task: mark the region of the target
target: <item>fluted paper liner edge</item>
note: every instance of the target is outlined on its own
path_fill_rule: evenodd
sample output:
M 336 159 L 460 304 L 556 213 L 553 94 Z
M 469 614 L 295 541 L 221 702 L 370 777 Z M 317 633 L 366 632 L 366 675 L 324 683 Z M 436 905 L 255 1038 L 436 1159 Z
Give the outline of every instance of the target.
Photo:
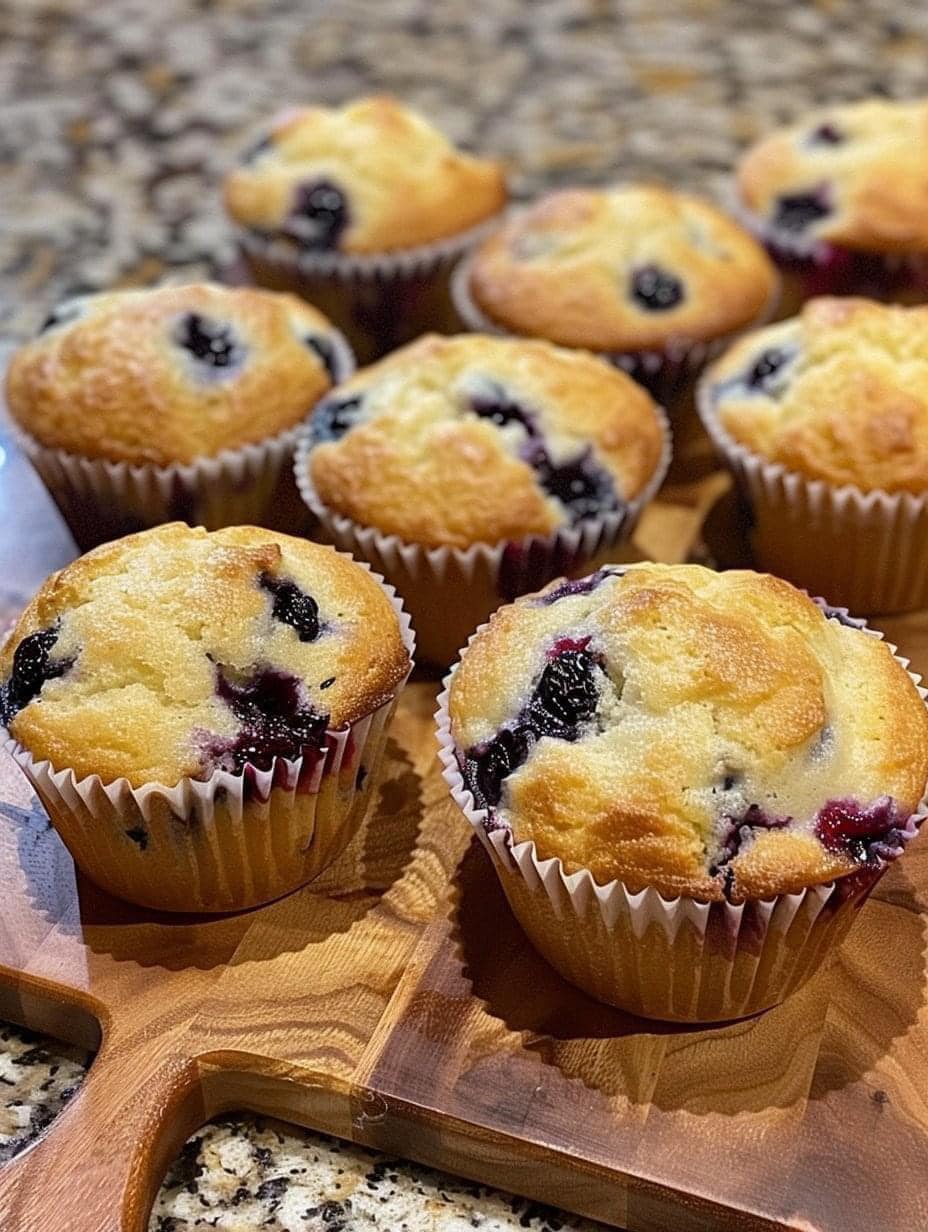
M 460 660 L 444 679 L 436 716 L 439 761 L 452 797 L 476 832 L 493 865 L 512 908 L 529 939 L 562 975 L 592 996 L 645 1017 L 688 1022 L 726 1021 L 743 1017 L 779 1003 L 818 970 L 845 935 L 860 907 L 888 866 L 886 862 L 861 889 L 843 896 L 841 879 L 770 899 L 744 903 L 704 902 L 683 897 L 667 899 L 651 886 L 635 893 L 618 880 L 600 886 L 586 869 L 567 874 L 559 858 L 540 859 L 533 840 L 513 843 L 509 827 L 487 828 L 487 811 L 476 806 L 458 765 L 448 709 L 450 687 Z M 902 831 L 903 845 L 913 839 L 928 812 L 928 796 L 924 797 Z M 893 645 L 887 644 L 926 702 L 927 692 Z M 881 639 L 883 635 L 859 622 L 862 631 Z
M 56 769 L 46 760 L 37 760 L 3 727 L 4 747 L 29 780 L 80 868 L 93 880 L 118 897 L 155 909 L 191 912 L 233 911 L 268 902 L 312 880 L 339 856 L 364 820 L 369 790 L 375 782 L 391 719 L 409 672 L 386 702 L 343 728 L 326 731 L 323 747 L 292 760 L 276 757 L 267 771 L 250 767 L 240 774 L 219 769 L 206 780 L 184 778 L 172 787 L 153 782 L 134 789 L 125 778 L 104 784 L 96 774 L 78 780 L 71 769 Z M 357 561 L 384 590 L 397 617 L 412 669 L 416 638 L 399 596 L 365 561 Z M 368 773 L 359 785 L 357 771 L 363 763 Z

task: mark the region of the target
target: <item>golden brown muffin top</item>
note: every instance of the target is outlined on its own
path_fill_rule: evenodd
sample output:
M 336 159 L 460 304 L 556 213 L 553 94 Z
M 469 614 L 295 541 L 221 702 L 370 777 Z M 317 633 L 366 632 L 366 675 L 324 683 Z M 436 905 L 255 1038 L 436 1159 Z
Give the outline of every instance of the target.
M 268 133 L 225 178 L 225 207 L 234 220 L 251 229 L 288 240 L 301 250 L 361 254 L 384 253 L 426 244 L 463 232 L 502 210 L 508 195 L 501 165 L 460 152 L 426 119 L 388 96 L 359 99 L 337 109 L 310 107 L 289 110 L 273 122 Z
M 772 298 L 777 284 L 776 272 L 760 245 L 746 232 L 705 200 L 654 185 L 627 185 L 605 190 L 575 189 L 553 192 L 513 217 L 478 248 L 470 266 L 468 290 L 480 312 L 507 331 L 600 351 L 662 350 L 678 342 L 714 340 L 757 319 Z
M 651 885 L 667 897 L 681 894 L 706 900 L 762 898 L 818 884 L 892 857 L 902 847 L 898 831 L 917 806 L 928 778 L 928 713 L 910 678 L 881 641 L 826 610 L 783 580 L 742 570 L 719 574 L 697 566 L 642 565 L 605 568 L 584 581 L 554 584 L 499 610 L 466 651 L 450 688 L 451 729 L 466 782 L 492 823 L 510 827 L 515 841 L 533 840 L 540 858 L 559 857 L 568 872 L 587 868 L 601 885 L 618 878 L 634 892 Z
M 761 139 L 746 152 L 738 167 L 737 184 L 742 203 L 769 228 L 771 236 L 788 244 L 828 241 L 850 248 L 874 252 L 928 252 L 928 99 L 905 102 L 876 98 L 822 109 Z
M 15 352 L 6 376 L 6 399 L 15 420 L 42 445 L 93 458 L 161 465 L 187 463 L 276 435 L 298 424 L 344 371 L 345 344 L 323 314 L 293 295 L 205 284 L 94 294 L 67 301 L 52 314 L 38 337 Z
M 663 425 L 651 397 L 625 374 L 589 353 L 565 350 L 540 341 L 513 340 L 477 335 L 442 337 L 425 336 L 353 376 L 320 404 L 310 421 L 309 474 L 320 500 L 332 510 L 365 525 L 421 545 L 462 547 L 549 533 L 557 528 L 618 509 L 641 494 L 659 466 L 664 447 Z
M 858 298 L 821 298 L 807 302 L 799 316 L 755 332 L 738 341 L 705 375 L 702 391 L 703 404 L 733 439 L 763 457 L 802 474 L 838 486 L 849 484 L 861 489 L 922 494 L 928 491 L 928 307 L 889 306 Z
M 410 666 L 396 613 L 383 587 L 364 568 L 329 548 L 254 527 L 225 528 L 211 533 L 176 522 L 109 543 L 88 553 L 48 579 L 26 609 L 0 655 L 0 719 L 36 760 L 48 760 L 56 770 L 71 769 L 78 779 L 95 774 L 107 783 L 123 777 L 134 787 L 155 782 L 172 786 L 185 777 L 206 778 L 217 769 L 240 772 L 246 764 L 268 770 L 275 755 L 291 759 L 323 744 L 326 730 L 343 727 L 378 707 L 394 693 Z

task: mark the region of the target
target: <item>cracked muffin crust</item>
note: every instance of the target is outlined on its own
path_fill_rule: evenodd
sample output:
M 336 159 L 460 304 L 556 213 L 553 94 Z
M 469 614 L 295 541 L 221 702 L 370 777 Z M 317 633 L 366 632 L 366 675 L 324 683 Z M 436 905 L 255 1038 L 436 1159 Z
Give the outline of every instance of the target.
M 354 375 L 318 405 L 309 423 L 309 471 L 318 496 L 328 508 L 362 524 L 422 545 L 465 547 L 478 542 L 494 543 L 552 531 L 616 509 L 639 496 L 656 472 L 664 449 L 663 425 L 651 397 L 628 377 L 593 355 L 558 348 L 545 342 L 468 335 L 448 338 L 429 335 Z
M 469 292 L 480 312 L 511 333 L 539 336 L 560 344 L 616 352 L 662 349 L 675 340 L 710 341 L 755 321 L 771 299 L 778 283 L 774 267 L 759 244 L 743 229 L 703 199 L 654 185 L 627 185 L 606 190 L 572 189 L 553 192 L 513 217 L 477 249 L 469 269 Z
M 326 730 L 342 728 L 389 700 L 408 672 L 409 662 L 396 613 L 383 589 L 367 571 L 329 548 L 255 527 L 230 528 L 210 533 L 175 523 L 123 539 L 90 552 L 47 580 L 25 611 L 0 654 L 0 720 L 36 760 L 46 759 L 57 769 L 71 768 L 78 779 L 97 773 L 105 783 L 124 777 L 134 788 L 153 781 L 170 786 L 187 777 L 206 779 L 218 768 L 239 773 L 246 765 L 268 770 L 276 756 L 293 759 L 323 743 Z
M 707 407 L 734 440 L 768 460 L 805 475 L 838 486 L 850 484 L 864 491 L 909 492 L 921 495 L 928 491 L 928 307 L 889 306 L 860 298 L 822 298 L 806 303 L 799 316 L 751 334 L 736 343 L 706 374 L 704 391 Z
M 204 284 L 93 294 L 65 302 L 50 316 L 38 337 L 15 353 L 6 376 L 6 398 L 14 419 L 41 445 L 90 458 L 160 466 L 185 463 L 275 436 L 302 421 L 338 375 L 335 330 L 322 314 L 296 296 Z
M 264 235 L 280 237 L 302 250 L 359 254 L 384 253 L 430 243 L 463 232 L 497 213 L 505 205 L 507 193 L 503 170 L 497 163 L 461 153 L 423 117 L 387 96 L 359 99 L 339 109 L 308 107 L 286 111 L 225 179 L 226 210 L 236 222 Z
M 904 102 L 876 98 L 825 108 L 761 139 L 744 154 L 737 171 L 737 189 L 743 203 L 762 222 L 774 241 L 826 241 L 851 249 L 875 253 L 928 252 L 928 99 Z
M 633 892 L 651 885 L 664 895 L 738 901 L 798 891 L 891 859 L 901 850 L 900 830 L 920 802 L 928 776 L 928 713 L 914 686 L 887 646 L 841 614 L 822 607 L 781 579 L 744 571 L 716 574 L 700 566 L 607 566 L 584 580 L 557 584 L 499 610 L 466 651 L 450 685 L 449 710 L 458 763 L 478 807 L 488 809 L 487 826 L 510 828 L 514 841 L 533 840 L 540 859 L 559 857 L 568 873 L 587 868 L 599 884 L 620 880 Z

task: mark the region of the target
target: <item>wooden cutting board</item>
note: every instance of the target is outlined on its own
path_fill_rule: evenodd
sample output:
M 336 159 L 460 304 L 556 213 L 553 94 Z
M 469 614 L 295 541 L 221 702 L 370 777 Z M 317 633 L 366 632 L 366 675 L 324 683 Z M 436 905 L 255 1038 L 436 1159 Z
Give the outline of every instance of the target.
M 369 822 L 341 860 L 317 885 L 257 911 L 223 918 L 180 919 L 143 912 L 108 898 L 80 876 L 10 758 L 0 755 L 0 1016 L 100 1050 L 83 1086 L 43 1138 L 0 1172 L 0 1227 L 7 1232 L 141 1232 L 166 1165 L 192 1130 L 221 1111 L 247 1109 L 281 1117 L 643 1232 L 789 1228 L 837 1232 L 913 1232 L 928 1227 L 928 1030 L 925 932 L 928 915 L 928 842 L 923 837 L 880 883 L 833 965 L 783 1006 L 747 1022 L 703 1030 L 650 1023 L 599 1005 L 564 983 L 531 948 L 510 913 L 490 867 L 450 800 L 438 772 L 432 724 L 436 683 L 419 679 L 404 693 Z M 672 481 L 640 527 L 635 547 L 645 556 L 741 563 L 746 551 L 740 512 L 696 430 L 682 426 Z M 53 516 L 36 493 L 9 503 L 6 530 L 40 552 Z M 883 625 L 922 670 L 928 669 L 928 617 L 919 614 Z

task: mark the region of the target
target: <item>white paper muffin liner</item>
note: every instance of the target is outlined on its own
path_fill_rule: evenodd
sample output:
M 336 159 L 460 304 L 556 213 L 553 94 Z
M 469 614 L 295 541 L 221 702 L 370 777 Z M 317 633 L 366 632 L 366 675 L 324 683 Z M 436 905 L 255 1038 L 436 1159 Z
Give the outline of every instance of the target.
M 850 485 L 836 487 L 823 480 L 813 480 L 756 454 L 732 438 L 722 424 L 711 398 L 712 385 L 708 375 L 697 388 L 697 410 L 709 436 L 731 471 L 751 509 L 754 523 L 750 538 L 758 565 L 851 610 L 869 614 L 894 614 L 928 607 L 928 494 L 867 492 Z
M 502 216 L 501 212 L 466 230 L 430 243 L 384 253 L 357 254 L 302 249 L 296 244 L 273 234 L 266 235 L 242 226 L 236 227 L 236 237 L 241 248 L 248 254 L 269 262 L 285 270 L 295 270 L 310 278 L 333 278 L 343 282 L 390 281 L 399 278 L 422 277 L 443 266 L 448 266 L 499 226 Z
M 93 881 L 113 895 L 151 909 L 186 913 L 239 911 L 275 899 L 311 881 L 340 855 L 362 824 L 385 747 L 387 731 L 408 674 L 388 701 L 345 727 L 326 731 L 323 746 L 293 760 L 276 757 L 267 771 L 248 766 L 240 774 L 217 769 L 207 780 L 184 778 L 172 788 L 155 782 L 134 789 L 125 778 L 105 784 L 96 774 L 78 780 L 71 769 L 56 769 L 46 760 L 38 760 L 2 727 L 5 747 L 30 782 L 79 868 Z M 363 562 L 359 562 L 383 587 L 399 620 L 402 639 L 412 662 L 416 644 L 410 620 L 394 590 Z
M 263 524 L 272 514 L 280 483 L 287 480 L 300 425 L 267 439 L 198 459 L 188 464 L 134 464 L 84 456 L 44 446 L 9 415 L 9 432 L 35 468 L 82 548 L 125 534 L 179 519 L 212 530 L 231 525 Z M 354 356 L 344 336 L 333 330 L 330 335 L 335 357 L 334 387 L 354 371 Z
M 599 886 L 587 869 L 568 874 L 558 858 L 540 859 L 533 840 L 515 843 L 509 826 L 488 819 L 487 810 L 477 808 L 459 767 L 450 726 L 449 693 L 457 664 L 445 679 L 436 714 L 440 763 L 452 796 L 476 832 L 494 867 L 513 911 L 532 943 L 563 977 L 597 999 L 645 1017 L 686 1022 L 724 1021 L 744 1017 L 778 1004 L 823 965 L 846 934 L 859 909 L 889 865 L 885 863 L 800 892 L 737 904 L 681 898 L 666 899 L 652 887 L 633 893 L 619 880 Z M 928 812 L 928 797 L 922 800 L 902 832 L 902 844 L 911 841 Z M 924 702 L 927 694 L 916 674 L 908 672 Z M 881 633 L 855 621 L 867 633 L 881 639 Z M 890 647 L 900 665 L 908 671 L 908 663 Z
M 773 318 L 779 304 L 779 286 L 762 311 L 753 319 L 737 329 L 712 340 L 694 340 L 683 337 L 670 338 L 662 350 L 614 351 L 595 351 L 599 356 L 625 372 L 643 386 L 672 413 L 691 387 L 694 380 L 708 363 L 726 349 L 737 337 L 761 326 Z M 483 312 L 470 292 L 470 275 L 474 257 L 472 253 L 459 263 L 452 276 L 451 291 L 456 311 L 470 331 L 508 337 L 523 337 L 506 329 Z
M 323 310 L 348 336 L 360 363 L 367 363 L 427 332 L 452 333 L 460 329 L 449 290 L 449 276 L 454 263 L 499 225 L 502 212 L 467 230 L 426 245 L 380 254 L 353 254 L 305 251 L 281 238 L 238 229 L 239 246 L 256 280 L 276 289 L 288 289 L 304 296 Z
M 519 541 L 473 544 L 466 548 L 426 547 L 360 524 L 332 510 L 321 501 L 310 478 L 308 435 L 304 434 L 297 445 L 294 467 L 297 485 L 305 503 L 337 547 L 367 561 L 398 590 L 410 612 L 416 632 L 421 659 L 443 668 L 452 662 L 470 634 L 502 603 L 539 588 L 554 578 L 577 570 L 599 553 L 631 538 L 643 510 L 659 490 L 671 461 L 671 431 L 665 413 L 657 407 L 664 439 L 663 450 L 653 475 L 639 495 L 620 510 L 559 529 L 548 535 L 531 535 Z

